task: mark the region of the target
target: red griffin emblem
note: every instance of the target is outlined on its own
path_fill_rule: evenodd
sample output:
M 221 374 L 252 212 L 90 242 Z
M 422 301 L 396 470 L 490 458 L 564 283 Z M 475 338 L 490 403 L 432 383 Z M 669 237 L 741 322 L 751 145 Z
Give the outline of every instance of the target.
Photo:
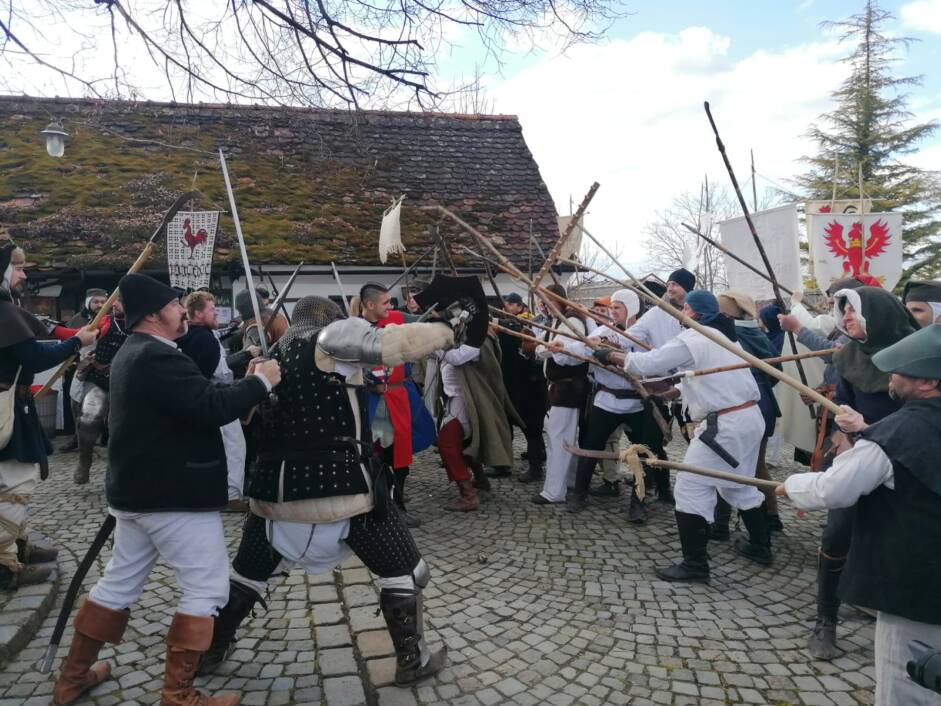
M 191 218 L 185 218 L 183 224 L 183 241 L 190 249 L 190 258 L 193 259 L 195 249 L 198 245 L 207 241 L 208 235 L 206 229 L 200 228 L 194 236 L 192 231 Z
M 869 236 L 866 240 L 865 252 L 862 245 L 862 225 L 859 221 L 852 225 L 849 234 L 849 244 L 843 239 L 843 226 L 836 221 L 831 221 L 825 228 L 827 246 L 832 253 L 843 258 L 842 266 L 845 277 L 854 277 L 869 286 L 881 286 L 880 278 L 874 276 L 869 273 L 869 261 L 883 253 L 890 241 L 888 225 L 880 219 L 869 227 Z

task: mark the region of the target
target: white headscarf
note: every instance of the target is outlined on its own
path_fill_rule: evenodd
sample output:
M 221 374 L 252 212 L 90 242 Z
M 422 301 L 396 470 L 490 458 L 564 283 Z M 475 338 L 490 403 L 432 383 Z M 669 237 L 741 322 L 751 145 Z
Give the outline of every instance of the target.
M 627 319 L 628 321 L 639 313 L 640 309 L 640 301 L 638 296 L 634 291 L 627 289 L 621 289 L 614 292 L 611 296 L 612 302 L 619 302 L 624 305 L 627 311 Z

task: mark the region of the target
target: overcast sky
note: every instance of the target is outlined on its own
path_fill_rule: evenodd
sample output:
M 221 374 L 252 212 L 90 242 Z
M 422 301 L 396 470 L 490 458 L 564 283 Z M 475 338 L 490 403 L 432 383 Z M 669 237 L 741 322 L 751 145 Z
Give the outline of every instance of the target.
M 629 15 L 616 23 L 601 43 L 575 46 L 560 54 L 548 37 L 541 40 L 544 50 L 510 54 L 501 68 L 484 64 L 484 85 L 496 112 L 519 115 L 526 139 L 561 214 L 568 212 L 570 197 L 577 204 L 595 179 L 601 183 L 587 222 L 590 230 L 614 245 L 633 263 L 645 260 L 640 247 L 643 228 L 681 192 L 697 192 L 705 173 L 712 183 L 729 183 L 701 104 L 708 99 L 741 182 L 747 181 L 750 149 L 755 152 L 759 189 L 769 186 L 792 188 L 787 180 L 800 171 L 799 158 L 813 149 L 802 135 L 817 116 L 831 107 L 830 94 L 845 76 L 846 67 L 836 61 L 850 50 L 820 29 L 820 21 L 841 19 L 860 10 L 861 0 L 765 0 L 747 3 L 740 0 L 628 0 Z M 918 121 L 941 117 L 941 0 L 884 0 L 881 4 L 899 18 L 888 31 L 921 39 L 898 62 L 900 75 L 924 75 L 924 85 L 912 88 L 910 106 Z M 122 63 L 136 73 L 130 77 L 145 99 L 167 100 L 172 97 L 141 49 L 121 45 Z M 456 46 L 438 61 L 443 80 L 473 75 L 483 53 L 471 33 L 455 34 Z M 27 68 L 6 74 L 1 90 L 34 95 L 83 95 L 81 90 L 48 80 L 38 70 Z M 100 7 L 92 7 L 68 25 L 99 28 L 89 32 L 90 61 L 111 65 L 107 21 Z M 941 169 L 941 135 L 934 136 L 909 161 L 925 168 Z M 45 37 L 59 44 L 68 27 L 53 24 L 42 28 Z

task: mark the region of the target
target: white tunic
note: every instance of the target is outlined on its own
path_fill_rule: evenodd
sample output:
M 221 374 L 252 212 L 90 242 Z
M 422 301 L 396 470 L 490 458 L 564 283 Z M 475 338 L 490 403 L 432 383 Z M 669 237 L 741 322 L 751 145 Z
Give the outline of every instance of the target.
M 683 327 L 677 319 L 655 306 L 646 312 L 627 330 L 628 334 L 635 338 L 643 341 L 655 349 L 663 346 L 669 341 L 682 333 Z
M 237 500 L 243 498 L 244 482 L 244 473 L 246 454 L 246 443 L 240 420 L 235 420 L 220 428 L 226 455 L 228 478 L 228 496 L 230 500 Z M 234 381 L 234 375 L 227 364 L 225 351 L 221 343 L 217 338 L 220 351 L 219 361 L 211 379 L 228 384 Z
M 480 356 L 480 349 L 463 343 L 459 348 L 446 351 L 438 351 L 434 354 L 441 362 L 439 370 L 443 391 L 447 399 L 447 406 L 445 414 L 442 420 L 442 427 L 450 421 L 456 419 L 461 423 L 465 438 L 469 438 L 472 432 L 470 420 L 467 413 L 463 390 L 461 386 L 457 367 L 478 360 Z
M 625 414 L 638 412 L 643 410 L 643 403 L 640 397 L 620 399 L 610 392 L 599 388 L 594 397 L 593 406 L 615 414 Z M 598 385 L 615 390 L 629 390 L 634 388 L 629 381 L 619 375 L 599 366 L 590 366 L 590 373 Z M 625 336 L 609 327 L 597 326 L 592 335 L 598 337 L 606 339 L 609 344 L 621 350 L 634 351 L 634 346 Z M 564 343 L 564 350 L 591 357 L 592 349 L 580 341 L 569 340 Z

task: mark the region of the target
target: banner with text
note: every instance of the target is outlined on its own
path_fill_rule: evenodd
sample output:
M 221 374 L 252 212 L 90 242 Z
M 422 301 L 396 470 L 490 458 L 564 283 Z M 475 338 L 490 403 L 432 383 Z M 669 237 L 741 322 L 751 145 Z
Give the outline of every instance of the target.
M 167 256 L 171 286 L 187 290 L 205 288 L 209 286 L 215 236 L 217 231 L 219 212 L 215 211 L 205 212 L 178 212 L 167 226 Z

